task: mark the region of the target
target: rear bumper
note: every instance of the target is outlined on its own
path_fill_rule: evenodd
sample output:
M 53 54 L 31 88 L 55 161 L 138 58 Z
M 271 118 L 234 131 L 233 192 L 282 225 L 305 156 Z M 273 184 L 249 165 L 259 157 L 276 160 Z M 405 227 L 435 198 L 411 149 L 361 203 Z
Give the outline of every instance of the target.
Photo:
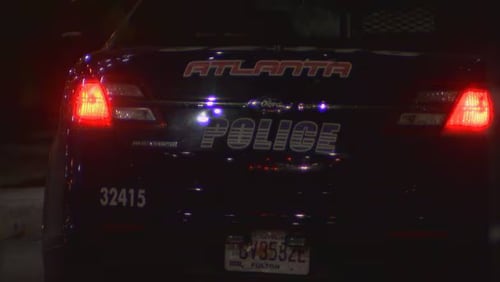
M 488 275 L 491 263 L 488 238 L 489 218 L 489 160 L 485 140 L 465 141 L 446 148 L 413 142 L 415 150 L 407 150 L 405 154 L 376 152 L 380 157 L 367 157 L 362 160 L 348 160 L 327 179 L 322 178 L 316 182 L 286 180 L 286 186 L 281 181 L 285 176 L 264 178 L 270 183 L 247 183 L 229 169 L 223 174 L 216 174 L 211 181 L 201 169 L 207 160 L 193 162 L 158 151 L 133 151 L 110 142 L 82 139 L 72 144 L 68 159 L 68 185 L 65 189 L 65 223 L 59 248 L 49 249 L 77 265 L 113 266 L 132 271 L 139 266 L 147 269 L 202 276 L 215 281 L 268 279 L 289 281 L 295 279 L 354 281 L 363 281 L 373 277 L 392 278 L 396 281 L 433 281 L 439 271 L 442 281 L 464 281 L 459 279 L 467 277 L 478 282 L 478 275 Z M 240 273 L 229 273 L 224 270 L 224 246 L 227 235 L 249 235 L 253 230 L 281 229 L 303 234 L 311 246 L 311 271 L 307 277 Z M 148 193 L 148 206 L 142 210 L 99 206 L 99 189 L 104 186 L 122 188 L 145 188 Z M 259 197 L 243 198 L 235 202 L 216 193 L 234 186 L 234 182 L 248 189 L 254 188 L 260 192 L 276 187 L 284 191 L 303 192 L 295 199 L 289 194 L 275 210 L 267 202 L 252 206 L 247 203 Z M 205 195 L 192 190 L 198 184 L 205 190 Z M 298 213 L 307 215 L 298 221 Z M 211 194 L 210 189 L 222 188 Z M 280 192 L 270 196 L 279 198 Z M 225 167 L 215 161 L 218 167 Z
M 74 237 L 63 247 L 64 261 L 80 273 L 90 275 L 100 275 L 104 273 L 113 273 L 113 277 L 119 276 L 130 277 L 177 277 L 181 276 L 198 281 L 264 281 L 362 281 L 368 279 L 384 279 L 384 281 L 487 281 L 491 270 L 491 264 L 488 246 L 480 242 L 464 244 L 450 241 L 444 238 L 393 239 L 375 242 L 357 241 L 344 242 L 328 240 L 311 242 L 311 260 L 310 273 L 305 276 L 228 272 L 224 270 L 224 237 L 218 235 L 226 233 L 220 229 L 209 232 L 181 232 L 121 234 L 101 234 L 99 239 L 87 235 L 83 237 Z

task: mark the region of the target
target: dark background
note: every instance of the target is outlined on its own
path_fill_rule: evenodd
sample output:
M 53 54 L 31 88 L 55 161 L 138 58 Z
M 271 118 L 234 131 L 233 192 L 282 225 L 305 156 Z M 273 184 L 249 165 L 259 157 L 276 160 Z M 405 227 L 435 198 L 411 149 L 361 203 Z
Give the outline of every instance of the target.
M 46 1 L 20 0 L 7 4 L 2 10 L 0 17 L 1 32 L 3 44 L 2 65 L 4 82 L 0 96 L 2 103 L 0 114 L 0 128 L 1 142 L 11 142 L 16 140 L 28 138 L 34 132 L 44 131 L 49 132 L 55 129 L 66 74 L 69 68 L 83 54 L 101 48 L 105 42 L 126 12 L 127 4 L 134 1 L 114 0 L 50 0 Z M 79 32 L 81 36 L 62 36 L 67 32 Z
M 0 22 L 3 50 L 1 54 L 2 80 L 0 95 L 1 102 L 0 115 L 0 143 L 24 138 L 34 131 L 53 131 L 55 127 L 64 83 L 68 69 L 81 56 L 88 52 L 100 49 L 133 4 L 134 0 L 17 0 L 3 3 L 0 15 Z M 497 34 L 494 11 L 488 1 L 468 1 L 464 4 L 460 2 L 437 0 L 445 11 L 444 15 L 452 18 L 453 26 L 448 29 L 456 40 L 452 44 L 454 48 L 461 45 L 486 50 L 493 56 L 496 52 L 496 48 L 491 49 L 490 44 L 497 38 L 491 34 Z M 344 1 L 337 1 L 343 3 L 371 3 L 365 0 Z M 81 36 L 61 36 L 66 32 L 79 32 Z M 166 6 L 175 6 L 175 2 L 164 1 Z M 372 1 L 375 3 L 392 1 Z

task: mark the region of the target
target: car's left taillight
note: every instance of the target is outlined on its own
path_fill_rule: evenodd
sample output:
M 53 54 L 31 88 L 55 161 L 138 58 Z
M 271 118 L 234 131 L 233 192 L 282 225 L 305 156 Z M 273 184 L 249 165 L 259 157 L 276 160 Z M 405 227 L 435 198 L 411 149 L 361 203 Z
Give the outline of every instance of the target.
M 493 118 L 493 104 L 490 92 L 485 89 L 467 89 L 461 93 L 445 125 L 444 129 L 446 133 L 461 133 L 484 132 L 491 126 Z
M 75 93 L 73 104 L 73 118 L 76 123 L 83 126 L 106 127 L 111 126 L 111 116 L 110 107 L 105 87 L 98 81 L 83 81 L 78 87 Z

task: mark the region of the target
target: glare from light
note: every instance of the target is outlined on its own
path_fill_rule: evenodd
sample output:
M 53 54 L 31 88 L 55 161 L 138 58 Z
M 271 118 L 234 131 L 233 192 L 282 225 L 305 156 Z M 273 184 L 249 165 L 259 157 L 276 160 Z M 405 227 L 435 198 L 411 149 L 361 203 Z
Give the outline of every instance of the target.
M 222 115 L 222 109 L 219 108 L 215 108 L 213 111 L 214 114 L 218 116 Z
M 302 171 L 306 171 L 310 169 L 310 166 L 303 165 L 298 168 Z
M 208 107 L 212 107 L 217 98 L 214 96 L 210 96 L 207 98 L 208 102 L 206 102 L 206 104 Z
M 204 111 L 200 113 L 197 117 L 197 119 L 196 117 L 198 123 L 203 125 L 208 123 L 210 119 L 206 112 L 204 112 Z
M 320 103 L 318 107 L 320 109 L 318 110 L 322 112 L 325 111 L 327 109 L 327 105 L 326 104 L 322 102 L 323 103 Z

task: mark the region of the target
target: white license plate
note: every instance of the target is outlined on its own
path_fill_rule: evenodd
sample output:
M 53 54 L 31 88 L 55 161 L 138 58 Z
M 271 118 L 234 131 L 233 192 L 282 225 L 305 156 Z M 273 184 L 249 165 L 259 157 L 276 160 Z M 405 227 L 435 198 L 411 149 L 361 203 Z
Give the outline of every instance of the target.
M 309 274 L 310 254 L 309 248 L 303 247 L 291 247 L 285 245 L 285 241 L 286 233 L 281 231 L 258 231 L 252 233 L 252 241 L 246 244 L 226 243 L 225 248 L 225 267 L 226 271 L 257 272 L 283 274 L 305 275 Z

